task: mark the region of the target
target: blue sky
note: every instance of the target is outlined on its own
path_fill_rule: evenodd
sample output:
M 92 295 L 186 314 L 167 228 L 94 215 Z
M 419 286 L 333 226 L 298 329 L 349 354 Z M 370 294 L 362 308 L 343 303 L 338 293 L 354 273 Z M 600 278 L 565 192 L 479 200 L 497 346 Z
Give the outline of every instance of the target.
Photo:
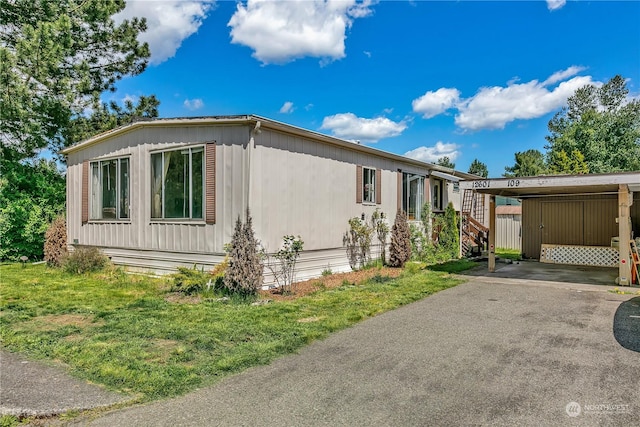
M 514 153 L 532 148 L 544 151 L 547 122 L 577 88 L 589 83 L 602 84 L 618 73 L 627 79 L 633 97 L 640 95 L 640 1 L 492 1 L 284 1 L 160 1 L 132 0 L 115 20 L 138 16 L 147 17 L 149 30 L 139 38 L 150 45 L 152 57 L 145 73 L 119 81 L 117 93 L 105 95 L 105 100 L 119 100 L 154 94 L 161 100 L 160 117 L 254 114 L 349 140 L 357 140 L 383 150 L 432 162 L 449 155 L 458 170 L 466 171 L 475 157 L 488 165 L 490 177 L 499 177 L 514 161 Z

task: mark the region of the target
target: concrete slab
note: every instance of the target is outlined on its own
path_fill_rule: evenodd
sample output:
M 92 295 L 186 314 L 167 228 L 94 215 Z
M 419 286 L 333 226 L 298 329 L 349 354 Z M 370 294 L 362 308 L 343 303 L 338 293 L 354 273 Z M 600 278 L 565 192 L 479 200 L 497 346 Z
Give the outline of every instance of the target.
M 562 283 L 577 284 L 598 285 L 616 287 L 615 280 L 618 275 L 618 268 L 579 266 L 552 264 L 541 263 L 536 261 L 515 261 L 511 264 L 500 262 L 496 263 L 496 271 L 492 273 L 488 271 L 488 263 L 485 261 L 479 263 L 478 267 L 462 273 L 463 276 L 482 277 L 487 277 L 494 280 L 499 279 L 512 279 L 526 281 L 560 282 Z
M 97 385 L 71 377 L 64 369 L 37 361 L 30 360 L 21 355 L 0 350 L 0 415 L 10 415 L 18 417 L 50 417 L 74 410 L 85 410 L 111 406 L 118 403 L 132 400 L 132 397 L 109 391 Z

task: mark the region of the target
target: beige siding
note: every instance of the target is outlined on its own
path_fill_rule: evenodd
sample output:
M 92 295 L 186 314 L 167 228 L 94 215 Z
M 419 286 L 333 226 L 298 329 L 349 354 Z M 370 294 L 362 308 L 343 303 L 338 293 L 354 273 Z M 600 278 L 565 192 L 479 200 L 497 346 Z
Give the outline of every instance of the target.
M 397 207 L 397 183 L 396 172 L 398 168 L 426 175 L 427 171 L 403 165 L 391 160 L 271 131 L 264 131 L 257 136 L 252 158 L 250 207 L 253 213 L 256 234 L 270 252 L 278 249 L 284 235 L 300 235 L 305 243 L 304 250 L 314 250 L 330 248 L 342 248 L 342 236 L 348 228 L 348 220 L 353 217 L 360 217 L 363 212 L 368 220 L 377 207 L 385 213 L 391 226 Z M 357 165 L 381 170 L 381 203 L 356 203 L 356 171 Z
M 130 132 L 70 154 L 68 158 L 68 213 L 69 221 L 68 234 L 69 242 L 103 247 L 184 252 L 191 253 L 223 253 L 223 244 L 230 240 L 229 224 L 233 222 L 238 213 L 244 211 L 243 191 L 243 174 L 246 159 L 244 147 L 249 137 L 249 129 L 243 126 L 195 126 L 191 127 L 163 127 L 143 128 Z M 155 150 L 166 149 L 188 144 L 198 144 L 213 140 L 217 142 L 216 154 L 218 167 L 216 171 L 217 209 L 217 224 L 205 225 L 203 221 L 191 223 L 151 221 L 150 153 Z M 82 179 L 82 161 L 117 157 L 129 156 L 131 165 L 130 188 L 131 206 L 130 221 L 91 221 L 86 225 L 81 225 Z
M 586 245 L 591 246 L 610 246 L 611 238 L 618 235 L 617 212 L 617 195 L 590 195 L 586 196 L 555 197 L 528 199 L 523 200 L 522 251 L 527 258 L 539 258 L 541 243 Z M 638 214 L 638 200 L 637 195 L 632 210 L 632 219 L 634 210 Z

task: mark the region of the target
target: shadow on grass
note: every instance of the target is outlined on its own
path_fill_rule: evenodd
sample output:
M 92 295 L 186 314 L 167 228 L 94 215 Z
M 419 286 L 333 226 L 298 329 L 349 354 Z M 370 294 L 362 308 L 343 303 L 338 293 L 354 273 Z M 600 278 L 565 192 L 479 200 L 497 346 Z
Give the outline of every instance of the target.
M 614 316 L 613 329 L 614 336 L 617 342 L 623 347 L 636 352 L 640 352 L 640 297 L 635 297 L 620 304 Z
M 430 265 L 426 267 L 427 270 L 452 273 L 457 273 L 471 269 L 477 266 L 476 262 L 466 259 L 461 259 L 459 260 L 454 260 L 443 263 Z

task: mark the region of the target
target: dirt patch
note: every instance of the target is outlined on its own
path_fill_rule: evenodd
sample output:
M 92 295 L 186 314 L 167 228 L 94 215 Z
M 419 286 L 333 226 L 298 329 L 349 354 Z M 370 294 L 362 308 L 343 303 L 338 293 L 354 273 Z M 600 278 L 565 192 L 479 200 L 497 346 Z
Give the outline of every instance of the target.
M 63 314 L 59 315 L 50 315 L 35 317 L 24 323 L 29 325 L 30 329 L 44 331 L 55 330 L 61 327 L 68 326 L 73 326 L 83 328 L 99 325 L 100 323 L 94 321 L 94 317 L 90 316 L 75 314 Z
M 342 285 L 345 281 L 351 284 L 358 284 L 375 276 L 396 278 L 403 272 L 403 269 L 386 267 L 344 273 L 339 273 L 305 281 L 298 282 L 293 285 L 293 294 L 282 294 L 282 290 L 278 288 L 259 292 L 262 298 L 269 298 L 275 300 L 293 300 L 320 290 L 336 288 Z

